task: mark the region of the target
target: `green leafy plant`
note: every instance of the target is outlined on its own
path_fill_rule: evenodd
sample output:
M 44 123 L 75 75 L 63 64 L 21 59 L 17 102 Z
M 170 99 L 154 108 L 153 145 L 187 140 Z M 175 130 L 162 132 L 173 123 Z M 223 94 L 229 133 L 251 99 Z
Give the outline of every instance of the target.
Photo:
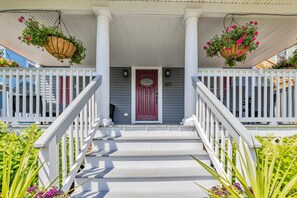
M 285 69 L 287 68 L 292 69 L 296 69 L 297 67 L 297 50 L 295 50 L 292 55 L 292 56 L 287 59 L 285 58 L 281 58 L 281 60 L 271 68 L 275 69 Z
M 234 198 L 238 197 L 255 198 L 282 198 L 295 196 L 294 194 L 288 195 L 293 188 L 297 181 L 297 175 L 296 170 L 292 170 L 294 164 L 297 158 L 296 156 L 290 161 L 288 166 L 283 173 L 282 166 L 287 162 L 284 162 L 284 155 L 287 153 L 280 153 L 277 148 L 278 143 L 274 146 L 269 146 L 262 149 L 255 150 L 256 160 L 255 164 L 250 160 L 248 150 L 243 143 L 243 150 L 239 151 L 239 164 L 235 164 L 228 156 L 225 152 L 226 159 L 231 165 L 233 174 L 238 182 L 238 185 L 234 185 L 233 181 L 229 181 L 227 177 L 223 175 L 219 175 L 215 170 L 194 157 L 192 157 L 216 179 L 221 183 L 224 194 L 222 194 L 222 190 L 214 191 L 214 189 L 206 189 L 201 186 L 209 195 L 209 196 L 214 198 L 223 197 Z M 294 174 L 288 179 L 290 171 Z M 288 181 L 284 187 L 284 183 L 287 179 Z M 259 158 L 263 155 L 263 159 Z M 240 193 L 239 190 L 238 186 L 240 186 Z M 214 152 L 212 155 L 216 156 Z
M 259 46 L 259 42 L 255 40 L 258 35 L 257 26 L 259 22 L 251 21 L 244 26 L 232 25 L 231 27 L 227 27 L 220 36 L 216 35 L 209 41 L 208 41 L 204 47 L 206 51 L 207 57 L 221 56 L 225 58 L 225 65 L 231 67 L 236 65 L 236 62 L 245 62 L 248 52 L 253 52 Z
M 6 59 L 2 57 L 1 59 L 0 57 L 0 67 L 20 67 L 20 66 L 17 62 L 7 59 Z
M 18 18 L 19 22 L 24 23 L 26 27 L 25 28 L 22 32 L 22 36 L 19 37 L 20 41 L 26 43 L 26 44 L 35 46 L 39 48 L 39 47 L 43 48 L 45 43 L 48 41 L 48 36 L 53 36 L 64 39 L 64 40 L 68 41 L 74 45 L 77 49 L 73 56 L 71 57 L 69 62 L 71 66 L 73 63 L 80 64 L 81 64 L 81 61 L 85 58 L 86 54 L 86 50 L 83 45 L 82 42 L 75 37 L 73 36 L 68 36 L 64 35 L 61 29 L 55 26 L 46 26 L 35 19 L 33 18 L 26 19 L 22 16 Z

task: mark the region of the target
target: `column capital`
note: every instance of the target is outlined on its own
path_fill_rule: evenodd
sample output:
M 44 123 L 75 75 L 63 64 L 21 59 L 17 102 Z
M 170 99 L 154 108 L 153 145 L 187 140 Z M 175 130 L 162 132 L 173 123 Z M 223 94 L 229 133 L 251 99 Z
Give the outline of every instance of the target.
M 191 18 L 195 18 L 198 19 L 202 13 L 202 9 L 201 8 L 197 8 L 195 9 L 186 9 L 184 16 L 184 20 L 186 21 Z
M 94 13 L 97 17 L 102 16 L 106 17 L 108 20 L 111 20 L 112 17 L 111 12 L 109 7 L 94 7 L 92 8 Z

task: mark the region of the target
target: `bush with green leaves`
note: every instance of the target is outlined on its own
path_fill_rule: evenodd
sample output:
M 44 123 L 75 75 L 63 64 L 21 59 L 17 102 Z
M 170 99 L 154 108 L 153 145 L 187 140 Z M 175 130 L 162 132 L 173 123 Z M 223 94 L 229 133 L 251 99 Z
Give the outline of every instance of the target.
M 3 160 L 5 155 L 7 155 L 11 148 L 13 157 L 11 161 L 10 180 L 8 181 L 12 182 L 16 174 L 21 162 L 23 154 L 24 154 L 26 146 L 28 145 L 28 153 L 30 153 L 28 160 L 28 167 L 30 167 L 32 163 L 34 163 L 35 159 L 38 154 L 38 150 L 33 147 L 34 143 L 42 133 L 42 130 L 35 125 L 33 125 L 18 132 L 14 131 L 10 131 L 4 123 L 0 122 L 0 162 L 4 161 Z M 0 189 L 2 189 L 3 172 L 4 168 L 2 162 L 0 165 Z M 38 177 L 34 177 L 33 184 L 37 184 Z M 39 167 L 37 163 L 33 166 L 35 170 Z M 23 171 L 28 171 L 30 170 L 25 168 Z

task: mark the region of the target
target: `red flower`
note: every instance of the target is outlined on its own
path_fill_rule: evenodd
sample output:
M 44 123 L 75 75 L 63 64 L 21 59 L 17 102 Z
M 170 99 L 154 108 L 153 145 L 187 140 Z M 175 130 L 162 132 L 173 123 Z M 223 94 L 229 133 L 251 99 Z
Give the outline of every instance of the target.
M 258 21 L 257 23 L 255 20 L 254 25 L 258 25 Z
M 238 28 L 237 27 L 237 25 L 230 26 L 234 29 Z
M 245 26 L 242 26 L 242 30 L 245 30 Z
M 237 40 L 236 43 L 239 47 L 242 43 L 244 39 L 242 38 L 241 38 Z
M 229 47 L 225 49 L 228 51 L 230 51 L 232 49 Z
M 257 42 L 256 41 L 256 45 L 259 45 L 261 43 Z
M 207 43 L 207 45 L 210 45 L 211 44 L 209 40 Z
M 28 34 L 25 39 L 28 41 L 32 40 L 31 39 L 31 38 Z
M 230 30 L 230 27 L 227 27 L 226 30 L 227 34 Z
M 23 16 L 20 16 L 18 19 L 19 22 L 23 22 L 24 18 Z
M 204 46 L 205 51 L 207 48 L 207 46 Z
M 254 24 L 254 22 L 252 21 L 250 21 L 250 24 Z
M 248 50 L 249 50 L 249 46 L 246 46 L 245 49 Z
M 258 32 L 256 32 L 255 31 L 254 36 L 257 36 L 258 34 Z
M 239 55 L 240 55 L 244 52 L 241 50 L 240 50 L 236 53 Z
M 244 40 L 247 36 L 247 35 L 245 32 L 244 35 L 242 37 Z
M 256 40 L 256 38 L 254 36 L 252 39 L 252 42 Z

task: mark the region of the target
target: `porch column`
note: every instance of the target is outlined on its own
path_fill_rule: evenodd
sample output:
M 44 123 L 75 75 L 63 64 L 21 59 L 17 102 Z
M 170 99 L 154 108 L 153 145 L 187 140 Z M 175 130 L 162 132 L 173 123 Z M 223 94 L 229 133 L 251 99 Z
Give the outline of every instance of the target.
M 191 119 L 192 116 L 195 112 L 195 90 L 192 85 L 192 81 L 191 77 L 193 76 L 197 76 L 198 62 L 198 17 L 201 15 L 202 11 L 201 9 L 186 9 L 185 15 L 184 17 L 186 26 L 185 35 L 185 62 L 184 85 L 184 118 L 183 123 L 186 124 L 192 124 Z
M 109 117 L 110 92 L 109 85 L 110 87 L 110 60 L 109 37 L 109 25 L 111 18 L 111 13 L 109 7 L 94 7 L 93 10 L 97 17 L 97 28 L 96 51 L 96 73 L 102 76 L 102 83 L 100 87 L 97 95 L 98 113 L 102 118 L 102 122 L 104 126 L 108 125 L 111 121 Z

